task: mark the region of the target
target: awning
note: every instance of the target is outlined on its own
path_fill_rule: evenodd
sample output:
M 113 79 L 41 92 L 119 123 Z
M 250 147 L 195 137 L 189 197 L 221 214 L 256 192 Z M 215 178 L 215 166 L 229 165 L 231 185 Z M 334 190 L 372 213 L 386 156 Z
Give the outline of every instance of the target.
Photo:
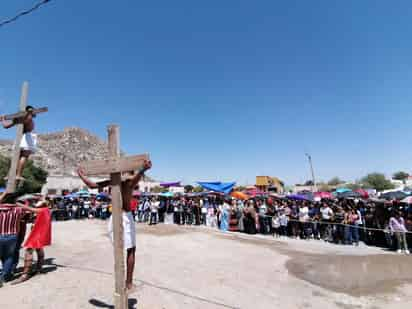
M 228 194 L 232 191 L 234 186 L 235 186 L 236 182 L 222 183 L 224 182 L 197 182 L 200 186 L 208 190 L 221 193 Z

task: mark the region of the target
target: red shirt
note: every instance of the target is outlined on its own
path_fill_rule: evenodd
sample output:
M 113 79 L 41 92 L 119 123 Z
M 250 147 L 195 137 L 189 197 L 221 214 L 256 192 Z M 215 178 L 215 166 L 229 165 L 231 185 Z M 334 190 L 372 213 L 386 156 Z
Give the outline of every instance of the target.
M 130 204 L 130 211 L 136 211 L 138 206 L 138 202 L 137 199 L 133 198 L 132 197 Z
M 0 235 L 11 235 L 18 234 L 20 223 L 21 220 L 24 214 L 22 208 L 18 207 L 9 207 L 8 209 L 0 210 Z

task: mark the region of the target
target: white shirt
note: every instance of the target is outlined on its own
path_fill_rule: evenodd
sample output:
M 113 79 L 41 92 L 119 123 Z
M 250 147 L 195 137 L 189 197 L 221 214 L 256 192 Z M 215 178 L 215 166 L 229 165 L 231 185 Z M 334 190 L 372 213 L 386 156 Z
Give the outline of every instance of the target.
M 299 220 L 302 221 L 307 221 L 309 218 L 309 214 L 308 216 L 309 211 L 308 207 L 304 206 L 306 207 L 299 208 Z
M 329 207 L 325 207 L 327 208 L 320 208 L 321 216 L 322 214 L 322 219 L 326 220 L 330 220 L 332 215 L 333 215 L 333 212 L 331 208 Z
M 158 201 L 154 201 L 156 202 L 152 203 L 151 208 L 151 212 L 153 213 L 157 213 L 158 211 L 159 205 L 160 207 L 160 202 Z

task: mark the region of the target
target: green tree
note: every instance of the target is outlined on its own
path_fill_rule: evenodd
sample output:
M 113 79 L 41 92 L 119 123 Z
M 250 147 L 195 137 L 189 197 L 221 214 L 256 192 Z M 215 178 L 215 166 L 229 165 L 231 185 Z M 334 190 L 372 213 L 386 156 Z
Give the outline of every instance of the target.
M 193 190 L 193 192 L 198 193 L 203 192 L 204 191 L 203 187 L 200 186 L 196 186 Z
M 328 181 L 328 185 L 333 186 L 338 186 L 338 185 L 343 183 L 345 182 L 338 177 L 334 177 Z
M 370 188 L 375 189 L 378 191 L 382 191 L 392 189 L 394 188 L 394 185 L 389 181 L 391 180 L 386 179 L 385 175 L 380 173 L 371 173 L 364 177 L 361 182 L 365 187 L 369 187 Z
M 345 187 L 353 191 L 356 190 L 363 188 L 361 187 L 363 186 L 359 183 L 348 183 L 350 184 L 346 184 Z
M 184 187 L 184 191 L 187 193 L 193 192 L 194 187 L 191 185 L 187 185 L 185 186 Z
M 312 180 L 309 180 L 305 182 L 304 185 L 305 186 L 313 186 L 314 184 Z
M 4 187 L 6 186 L 6 182 L 5 178 L 8 174 L 10 163 L 10 159 L 7 158 L 3 156 L 0 156 L 0 187 Z
M 234 191 L 242 191 L 246 190 L 246 187 L 244 186 L 238 186 L 234 188 Z
M 331 188 L 328 184 L 321 182 L 322 183 L 318 183 L 317 186 L 319 191 L 322 192 L 328 192 L 332 189 Z
M 31 160 L 28 160 L 26 164 L 23 172 L 23 176 L 26 180 L 20 185 L 19 185 L 16 191 L 17 194 L 20 195 L 31 193 L 37 193 L 41 192 L 42 186 L 46 183 L 48 174 L 45 170 L 35 166 Z M 10 165 L 10 159 L 4 156 L 0 156 L 0 186 L 5 188 L 6 184 L 5 178 L 8 174 Z
M 160 186 L 156 186 L 152 188 L 151 191 L 151 192 L 156 193 L 163 193 L 168 191 L 167 188 Z
M 392 178 L 396 180 L 399 180 L 405 182 L 405 181 L 410 175 L 407 173 L 403 171 L 399 171 L 395 173 L 394 173 Z

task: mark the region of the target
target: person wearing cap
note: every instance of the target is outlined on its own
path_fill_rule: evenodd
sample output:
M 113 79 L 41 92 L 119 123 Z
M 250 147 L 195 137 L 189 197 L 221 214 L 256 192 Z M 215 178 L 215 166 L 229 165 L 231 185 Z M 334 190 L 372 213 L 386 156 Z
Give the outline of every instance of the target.
M 34 108 L 31 106 L 27 106 L 25 116 L 21 118 L 16 118 L 11 121 L 5 120 L 3 116 L 0 119 L 4 128 L 8 129 L 18 124 L 23 124 L 23 135 L 22 139 L 20 143 L 20 155 L 19 162 L 17 167 L 16 176 L 17 181 L 23 181 L 24 179 L 22 176 L 25 165 L 30 155 L 36 152 L 37 148 L 37 135 L 33 132 L 35 128 L 34 120 L 35 116 L 33 113 Z
M 132 198 L 133 192 L 144 175 L 144 173 L 152 167 L 151 161 L 146 160 L 141 168 L 137 173 L 131 172 L 122 177 L 121 190 L 122 199 L 123 219 L 124 241 L 124 248 L 127 252 L 126 288 L 130 292 L 134 291 L 133 276 L 135 263 L 136 245 L 136 224 L 130 208 L 130 202 Z M 79 176 L 82 180 L 89 188 L 94 189 L 98 188 L 102 189 L 111 185 L 111 181 L 108 180 L 96 183 L 87 178 L 83 169 L 79 167 L 77 171 Z M 113 242 L 113 218 L 111 215 L 108 227 L 109 234 Z

